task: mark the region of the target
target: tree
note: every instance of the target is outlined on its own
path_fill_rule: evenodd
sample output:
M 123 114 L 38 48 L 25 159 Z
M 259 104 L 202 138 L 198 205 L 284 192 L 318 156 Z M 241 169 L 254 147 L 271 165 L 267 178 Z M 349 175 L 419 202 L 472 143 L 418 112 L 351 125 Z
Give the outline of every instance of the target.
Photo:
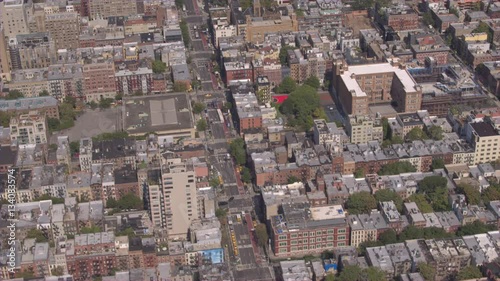
M 173 85 L 173 90 L 176 92 L 187 92 L 189 89 L 188 84 L 184 82 L 175 81 Z
M 327 281 L 335 281 L 335 279 L 336 279 L 334 274 L 332 273 L 328 273 L 325 278 L 324 280 Z
M 383 140 L 390 140 L 391 135 L 390 132 L 390 126 L 387 118 L 385 117 L 384 116 L 381 120 L 381 122 L 383 130 Z
M 39 229 L 33 228 L 35 229 L 30 229 L 27 233 L 27 234 L 26 238 L 35 239 L 36 242 L 39 243 L 48 242 L 48 233 L 45 232 Z
M 106 109 L 111 107 L 111 105 L 114 101 L 113 99 L 109 98 L 102 98 L 99 102 L 99 107 L 102 109 Z
M 241 176 L 241 180 L 245 183 L 251 183 L 252 179 L 252 176 L 249 168 L 245 167 L 244 166 L 241 170 L 240 174 Z
M 255 231 L 258 243 L 261 247 L 265 247 L 266 243 L 267 244 L 269 239 L 268 236 L 267 228 L 265 224 L 259 224 L 255 227 Z
M 403 200 L 397 193 L 392 190 L 388 189 L 379 189 L 374 195 L 374 196 L 377 201 L 378 202 L 382 202 L 393 201 L 396 206 L 398 211 L 401 213 L 403 210 Z
M 277 92 L 282 93 L 289 94 L 296 90 L 297 88 L 297 83 L 289 76 L 288 76 L 284 78 L 280 84 L 277 89 Z
M 40 92 L 38 96 L 41 97 L 46 96 L 50 96 L 50 93 L 46 90 L 44 90 Z
M 442 140 L 444 136 L 442 127 L 433 125 L 428 130 L 428 134 L 431 139 L 436 140 Z
M 301 180 L 294 176 L 289 176 L 287 180 L 288 185 L 289 184 L 292 184 L 298 182 L 302 181 Z
M 175 0 L 175 5 L 178 9 L 182 9 L 184 4 L 184 0 Z
M 443 169 L 445 165 L 444 160 L 440 158 L 437 158 L 432 160 L 431 168 L 433 171 L 437 169 Z
M 482 195 L 482 199 L 486 204 L 490 202 L 491 201 L 500 200 L 500 185 L 495 183 L 490 183 L 490 186 L 483 191 Z
M 240 2 L 240 6 L 242 9 L 244 11 L 250 8 L 251 7 L 252 7 L 253 2 L 250 0 L 241 0 Z
M 212 177 L 209 181 L 210 186 L 215 187 L 219 186 L 221 183 L 219 179 L 219 177 Z
M 433 281 L 436 274 L 436 270 L 432 265 L 425 263 L 419 263 L 418 266 L 418 271 L 426 281 Z
M 379 237 L 379 241 L 384 245 L 396 243 L 398 242 L 397 234 L 393 229 L 389 229 L 389 230 L 383 232 Z
M 362 271 L 360 267 L 356 265 L 348 265 L 343 268 L 338 277 L 338 280 L 343 281 L 356 281 L 361 280 Z
M 415 168 L 411 163 L 406 161 L 401 161 L 403 162 L 396 162 L 388 164 L 382 166 L 378 173 L 380 175 L 395 175 L 403 173 L 413 172 L 417 172 Z
M 493 37 L 492 31 L 490 30 L 489 26 L 485 22 L 481 22 L 478 26 L 478 27 L 473 30 L 472 33 L 486 33 L 488 38 L 487 40 L 490 41 Z M 450 11 L 451 13 L 451 10 Z
M 474 235 L 484 233 L 495 230 L 495 228 L 496 227 L 487 225 L 482 222 L 478 220 L 477 220 L 472 223 L 461 226 L 457 232 L 457 236 L 463 236 Z
M 55 276 L 60 276 L 64 275 L 64 268 L 61 266 L 57 266 L 57 267 L 51 270 L 52 275 Z
M 64 204 L 64 198 L 53 197 L 47 194 L 44 194 L 38 197 L 33 199 L 33 201 L 40 201 L 51 200 L 52 202 L 52 204 Z
M 119 93 L 115 95 L 115 100 L 117 101 L 121 101 L 123 98 L 123 94 L 121 93 Z
M 91 226 L 89 227 L 84 227 L 80 228 L 80 233 L 83 234 L 98 233 L 102 231 L 102 229 L 98 226 Z
M 127 237 L 132 238 L 136 236 L 134 229 L 132 227 L 128 227 L 123 230 L 116 233 L 116 236 L 129 236 Z
M 53 118 L 48 118 L 47 120 L 47 124 L 50 131 L 57 131 L 59 128 L 61 123 L 59 119 Z
M 72 141 L 74 142 L 70 142 L 69 147 L 71 154 L 74 154 L 79 152 L 80 144 L 80 142 L 78 141 Z
M 202 132 L 200 131 L 205 131 L 207 128 L 207 123 L 205 119 L 203 118 L 199 120 L 198 121 L 196 125 L 196 127 L 197 131 Z
M 244 165 L 246 162 L 246 151 L 244 146 L 245 144 L 243 140 L 244 139 L 239 138 L 234 140 L 230 143 L 230 153 L 234 158 L 237 164 L 240 165 Z
M 288 64 L 288 50 L 294 50 L 294 47 L 293 47 L 286 45 L 287 46 L 283 46 L 280 48 L 279 57 L 281 65 L 285 66 L 286 65 Z
M 195 102 L 193 105 L 193 113 L 198 114 L 202 113 L 205 110 L 206 106 L 204 103 L 199 102 Z
M 232 103 L 230 102 L 226 102 L 223 107 L 224 110 L 231 110 L 233 107 Z
M 11 90 L 5 97 L 5 99 L 10 100 L 18 99 L 20 98 L 24 98 L 24 94 L 18 90 Z
M 432 207 L 428 202 L 424 194 L 420 193 L 415 193 L 417 194 L 412 194 L 408 199 L 409 202 L 415 202 L 417 205 L 421 213 L 430 213 L 434 211 Z
M 292 92 L 289 96 L 283 103 L 281 106 L 281 112 L 287 116 L 288 121 L 288 125 L 308 131 L 313 125 L 313 120 L 325 114 L 320 108 L 320 99 L 315 89 L 307 85 L 302 85 Z
M 10 120 L 12 116 L 12 113 L 8 112 L 0 111 L 0 126 L 7 127 L 9 127 L 10 123 Z
M 463 280 L 478 279 L 483 277 L 482 273 L 481 272 L 477 266 L 470 265 L 461 269 L 458 273 L 456 277 L 456 280 Z
M 444 177 L 437 175 L 433 175 L 435 176 L 430 176 L 426 177 L 418 183 L 419 191 L 419 192 L 426 193 L 432 193 L 436 188 L 441 187 L 446 187 L 447 185 L 447 179 Z
M 481 194 L 478 189 L 473 187 L 473 186 L 466 184 L 459 184 L 456 191 L 457 193 L 465 195 L 468 203 L 471 205 L 476 205 L 480 203 L 481 199 Z
M 166 65 L 163 61 L 159 60 L 154 60 L 152 64 L 152 69 L 155 74 L 157 74 L 164 73 L 166 69 Z
M 106 207 L 109 208 L 116 208 L 124 210 L 127 209 L 139 209 L 139 210 L 143 209 L 144 205 L 143 200 L 137 196 L 133 193 L 132 194 L 131 192 L 124 195 L 118 200 L 117 200 L 113 198 L 109 198 L 106 202 Z
M 408 132 L 408 133 L 405 137 L 405 138 L 407 141 L 424 140 L 428 138 L 424 131 L 419 127 L 416 127 L 414 128 Z
M 377 203 L 375 199 L 370 193 L 365 191 L 360 191 L 362 192 L 355 193 L 350 196 L 347 201 L 346 204 L 349 214 L 356 214 L 369 213 L 372 209 L 376 209 L 377 205 Z
M 435 22 L 430 11 L 429 11 L 423 14 L 423 21 L 426 26 L 432 25 L 430 26 L 435 26 Z
M 90 108 L 93 110 L 94 110 L 100 106 L 94 101 L 91 101 L 89 104 Z
M 216 217 L 220 219 L 226 217 L 227 215 L 227 210 L 219 208 L 217 208 L 215 213 Z
M 354 175 L 355 178 L 364 178 L 366 174 L 365 170 L 363 168 L 359 168 L 355 170 Z
M 136 96 L 142 96 L 145 94 L 141 91 L 143 90 L 138 89 L 140 90 L 135 91 L 133 95 Z
M 320 88 L 321 84 L 319 80 L 316 76 L 311 76 L 304 81 L 304 85 L 307 85 L 313 88 L 318 89 Z
M 460 17 L 460 13 L 459 13 L 458 9 L 454 8 L 456 7 L 451 7 L 450 5 L 449 9 L 449 13 L 452 14 L 457 15 L 455 16 Z
M 181 33 L 184 44 L 186 48 L 189 48 L 191 40 L 190 42 L 190 35 L 189 28 L 186 21 L 184 20 L 182 20 L 179 25 L 181 30 Z
M 387 280 L 386 275 L 386 273 L 381 269 L 377 267 L 369 267 L 365 269 L 364 269 L 362 274 L 364 275 L 366 279 L 364 280 L 371 281 L 383 281 Z

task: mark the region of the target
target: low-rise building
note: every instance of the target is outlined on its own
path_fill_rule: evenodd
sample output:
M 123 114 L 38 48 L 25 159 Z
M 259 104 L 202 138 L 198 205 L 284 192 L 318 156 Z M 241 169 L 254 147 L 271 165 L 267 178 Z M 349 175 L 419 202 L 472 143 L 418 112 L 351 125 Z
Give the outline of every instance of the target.
M 382 124 L 380 118 L 372 118 L 368 116 L 350 116 L 346 128 L 349 135 L 351 139 L 351 143 L 357 144 L 366 143 L 370 141 L 374 140 L 383 141 L 383 129 Z

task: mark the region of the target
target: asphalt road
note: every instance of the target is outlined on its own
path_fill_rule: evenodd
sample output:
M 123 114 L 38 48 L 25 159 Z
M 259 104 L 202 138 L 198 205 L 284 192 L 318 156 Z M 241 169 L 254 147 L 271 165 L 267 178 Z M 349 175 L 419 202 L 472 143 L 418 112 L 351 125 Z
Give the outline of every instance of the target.
M 204 51 L 204 48 L 203 43 L 201 39 L 197 39 L 193 38 L 192 43 L 193 48 L 195 52 L 198 51 Z
M 225 139 L 226 137 L 226 136 L 224 129 L 224 125 L 223 124 L 218 122 L 215 122 L 211 124 L 212 132 L 213 137 L 216 139 Z
M 233 224 L 234 231 L 237 243 L 240 261 L 241 264 L 246 265 L 251 264 L 255 264 L 255 258 L 253 250 L 252 243 L 250 239 L 250 235 L 246 226 L 241 223 Z
M 234 168 L 232 164 L 232 161 L 224 160 L 226 161 L 221 161 L 214 156 L 212 156 L 211 162 L 215 168 L 220 174 L 222 177 L 224 185 L 225 184 L 236 184 L 236 178 Z
M 208 117 L 211 123 L 212 122 L 220 122 L 219 116 L 217 110 L 213 109 L 209 109 L 211 110 L 207 110 Z

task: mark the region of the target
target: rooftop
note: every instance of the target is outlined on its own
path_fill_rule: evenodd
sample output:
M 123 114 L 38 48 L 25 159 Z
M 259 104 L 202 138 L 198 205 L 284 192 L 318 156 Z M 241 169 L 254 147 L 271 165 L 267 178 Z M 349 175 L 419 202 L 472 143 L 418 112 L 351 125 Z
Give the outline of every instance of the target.
M 487 137 L 494 136 L 498 135 L 498 133 L 493 126 L 485 122 L 478 122 L 474 123 L 470 123 L 470 125 L 479 137 Z

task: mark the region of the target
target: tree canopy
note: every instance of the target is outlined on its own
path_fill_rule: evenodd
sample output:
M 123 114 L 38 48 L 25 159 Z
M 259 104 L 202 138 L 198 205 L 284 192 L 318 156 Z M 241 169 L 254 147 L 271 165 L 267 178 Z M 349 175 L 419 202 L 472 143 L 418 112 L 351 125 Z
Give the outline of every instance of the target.
M 324 118 L 325 114 L 320 105 L 320 99 L 315 89 L 307 85 L 302 85 L 292 92 L 289 96 L 283 103 L 281 106 L 281 112 L 287 116 L 289 125 L 307 131 L 313 126 L 313 120 L 317 118 Z
M 137 196 L 133 193 L 129 193 L 122 196 L 118 201 L 113 198 L 108 199 L 107 202 L 106 207 L 109 208 L 115 208 L 123 210 L 128 209 L 143 209 L 144 205 L 143 200 Z
M 419 263 L 418 266 L 418 271 L 426 281 L 433 281 L 435 277 L 436 273 L 436 272 L 435 268 L 431 265 L 426 263 Z
M 243 167 L 240 172 L 241 178 L 241 180 L 245 183 L 251 183 L 252 179 L 252 176 L 249 168 L 247 167 Z
M 431 169 L 434 170 L 439 169 L 443 169 L 445 165 L 444 160 L 440 158 L 436 159 L 434 159 L 432 160 Z
M 5 99 L 10 100 L 18 99 L 20 98 L 24 98 L 24 94 L 18 90 L 12 90 L 8 92 L 8 93 L 5 97 Z
M 187 92 L 189 89 L 189 85 L 187 83 L 181 82 L 174 82 L 173 86 L 173 90 L 176 92 Z
M 195 102 L 193 105 L 193 111 L 195 114 L 199 114 L 205 110 L 206 106 L 204 103 L 199 102 Z
M 434 212 L 434 211 L 432 207 L 428 202 L 426 198 L 425 194 L 419 193 L 415 193 L 417 194 L 412 194 L 408 199 L 409 202 L 415 202 L 419 209 L 421 213 L 429 213 Z
M 416 127 L 409 131 L 405 137 L 406 140 L 408 141 L 423 140 L 428 139 L 428 137 L 426 133 L 419 127 Z
M 35 228 L 31 229 L 27 232 L 27 236 L 26 237 L 31 239 L 35 239 L 35 240 L 37 243 L 48 242 L 49 238 L 48 233 L 43 231 L 43 230 L 38 229 Z
M 403 173 L 413 172 L 417 172 L 415 168 L 411 163 L 406 161 L 401 161 L 403 162 L 396 162 L 388 164 L 382 166 L 378 173 L 380 175 L 395 175 Z
M 234 158 L 236 162 L 238 165 L 242 165 L 246 164 L 246 153 L 244 140 L 240 138 L 233 140 L 230 144 L 230 153 Z
M 434 140 L 442 140 L 444 136 L 442 127 L 434 125 L 430 127 L 427 132 L 429 137 L 430 138 Z
M 401 213 L 403 210 L 403 200 L 395 191 L 388 189 L 380 189 L 374 194 L 375 198 L 378 202 L 393 201 L 397 208 L 397 210 Z
M 459 236 L 463 236 L 474 235 L 484 233 L 495 230 L 494 226 L 487 225 L 482 222 L 478 220 L 477 220 L 472 223 L 461 226 L 457 232 L 458 237 Z
M 448 201 L 448 197 L 447 178 L 440 176 L 436 175 L 434 176 L 430 176 L 425 178 L 418 183 L 418 188 L 417 192 L 425 195 L 426 200 L 432 207 L 434 211 L 447 211 L 450 209 Z
M 478 188 L 476 188 L 468 184 L 459 184 L 456 191 L 457 193 L 465 195 L 465 196 L 469 205 L 476 205 L 480 203 L 481 201 L 481 194 Z
M 350 281 L 357 281 L 361 280 L 366 281 L 386 281 L 386 274 L 380 268 L 376 267 L 369 267 L 365 269 L 361 269 L 358 265 L 348 265 L 343 268 L 338 277 L 333 280 Z
M 197 121 L 196 127 L 197 131 L 201 132 L 206 130 L 207 128 L 207 123 L 205 119 L 203 118 Z
M 261 247 L 264 247 L 267 243 L 269 238 L 268 237 L 267 228 L 265 224 L 259 224 L 255 227 L 255 231 L 258 243 Z
M 318 89 L 321 87 L 321 84 L 319 80 L 316 76 L 311 76 L 304 81 L 304 85 L 307 85 L 313 88 Z
M 295 80 L 289 76 L 288 76 L 284 78 L 277 88 L 277 92 L 280 93 L 290 94 L 291 93 L 297 89 L 297 84 Z
M 347 208 L 349 212 L 349 214 L 358 214 L 369 213 L 372 209 L 376 209 L 377 205 L 377 204 L 376 200 L 374 196 L 368 192 L 364 191 L 360 191 L 362 192 L 355 193 L 350 196 L 349 197 L 346 203 Z
M 456 280 L 463 280 L 478 279 L 483 277 L 482 273 L 481 272 L 477 266 L 470 265 L 461 269 L 458 273 L 456 277 Z
M 152 69 L 155 74 L 157 74 L 164 73 L 166 70 L 166 65 L 163 61 L 159 60 L 154 60 L 152 64 Z
M 280 48 L 279 57 L 281 65 L 287 65 L 288 63 L 288 50 L 294 50 L 294 47 L 293 47 L 286 45 L 287 46 L 283 46 Z

